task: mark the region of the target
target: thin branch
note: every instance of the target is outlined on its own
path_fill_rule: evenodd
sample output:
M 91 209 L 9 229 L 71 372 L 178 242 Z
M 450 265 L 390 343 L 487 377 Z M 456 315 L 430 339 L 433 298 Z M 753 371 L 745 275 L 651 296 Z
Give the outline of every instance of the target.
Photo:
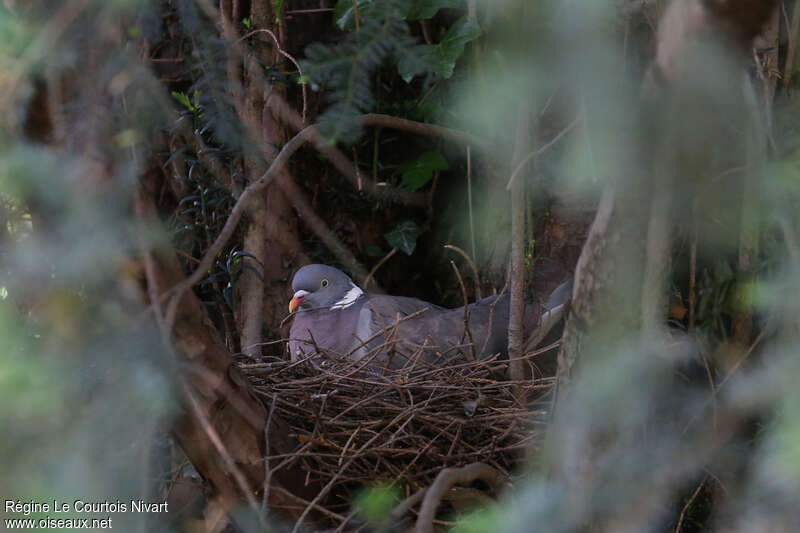
M 528 154 L 519 162 L 516 165 L 507 184 L 506 189 L 510 191 L 517 175 L 521 172 L 525 165 L 531 160 L 536 158 L 541 155 L 554 145 L 565 135 L 575 127 L 580 121 L 582 117 L 579 117 L 574 120 L 568 126 L 552 139 L 536 150 L 533 151 Z
M 436 510 L 444 495 L 456 484 L 467 484 L 479 479 L 494 487 L 499 486 L 503 481 L 503 475 L 496 469 L 484 463 L 473 463 L 460 468 L 447 468 L 439 472 L 434 482 L 428 490 L 424 497 L 415 527 L 415 533 L 432 533 Z
M 226 222 L 217 238 L 208 249 L 201 260 L 197 269 L 189 276 L 164 293 L 161 298 L 170 297 L 166 315 L 167 324 L 170 329 L 174 321 L 176 311 L 184 292 L 202 279 L 208 272 L 214 261 L 234 232 L 249 202 L 273 180 L 277 170 L 287 163 L 289 159 L 310 137 L 316 127 L 310 126 L 299 133 L 294 137 L 283 147 L 266 172 L 257 180 L 246 187 L 242 194 L 234 205 Z
M 397 522 L 415 505 L 424 497 L 428 489 L 427 486 L 419 489 L 399 503 L 391 512 L 389 515 L 389 519 L 390 523 Z
M 697 198 L 695 198 L 692 207 L 691 226 L 690 261 L 688 305 L 689 306 L 688 313 L 689 314 L 688 323 L 689 330 L 693 330 L 695 325 L 696 297 L 696 289 L 697 251 L 698 238 L 697 203 Z
M 394 247 L 371 269 L 369 273 L 366 277 L 363 282 L 363 288 L 366 290 L 369 284 L 372 280 L 375 274 L 380 267 L 384 264 L 398 251 L 398 247 Z
M 261 511 L 263 513 L 265 512 L 269 499 L 269 494 L 271 487 L 272 469 L 270 469 L 269 459 L 270 455 L 270 441 L 269 432 L 276 405 L 277 395 L 273 394 L 272 402 L 266 423 L 264 429 L 264 438 L 265 442 L 264 463 L 265 475 L 262 494 Z
M 476 259 L 476 252 L 475 237 L 473 213 L 472 190 L 472 181 L 471 148 L 468 144 L 466 148 L 467 164 L 467 174 L 468 196 L 468 211 L 469 217 L 470 237 L 472 257 Z M 472 263 L 476 276 L 476 285 L 478 289 L 475 296 L 480 300 L 479 280 L 477 273 L 477 269 L 474 268 L 474 263 Z
M 686 513 L 699 494 L 701 490 L 704 486 L 706 482 L 707 477 L 702 480 L 693 493 L 687 502 L 682 509 L 680 516 L 675 529 L 675 533 L 680 533 L 681 529 Z
M 285 13 L 286 15 L 295 14 L 310 14 L 314 13 L 333 12 L 335 8 L 316 8 L 312 9 L 302 9 L 286 11 Z
M 524 343 L 524 331 L 523 327 L 524 313 L 524 303 L 523 299 L 525 276 L 524 260 L 525 246 L 525 219 L 524 215 L 525 207 L 524 180 L 514 180 L 514 173 L 509 181 L 509 187 L 513 186 L 511 192 L 511 250 L 510 273 L 510 291 L 508 337 L 509 379 L 516 382 L 523 380 L 525 376 L 524 363 L 517 359 L 523 355 Z M 518 108 L 514 151 L 511 167 L 520 170 L 531 157 L 522 155 L 531 143 L 530 106 L 529 102 L 522 102 Z
M 462 255 L 465 259 L 469 265 L 473 273 L 475 281 L 475 296 L 476 300 L 482 299 L 481 292 L 480 284 L 480 280 L 477 268 L 472 258 L 463 250 L 457 246 L 448 244 L 449 245 L 444 245 L 444 248 L 452 250 Z M 473 252 L 474 250 L 474 242 L 473 244 Z
M 299 517 L 292 530 L 292 533 L 295 533 L 299 530 L 302 523 L 314 505 L 318 504 L 320 500 L 326 496 L 337 480 L 360 455 L 360 453 L 379 437 L 383 435 L 381 432 L 378 432 L 362 445 L 356 453 L 344 464 L 339 472 L 331 478 L 329 482 L 323 488 L 314 498 Z M 392 427 L 398 420 L 407 415 L 406 411 L 396 416 L 386 427 Z
M 465 286 L 459 270 L 453 261 L 450 261 L 452 267 L 459 282 L 459 285 L 461 290 L 464 303 L 464 325 L 465 333 L 469 342 L 469 361 L 475 361 L 475 349 L 473 337 L 469 325 L 469 306 Z M 486 334 L 489 336 L 490 332 Z
M 169 327 L 173 324 L 177 307 L 184 292 L 197 283 L 207 274 L 216 258 L 233 234 L 249 202 L 275 178 L 277 171 L 287 164 L 289 159 L 307 142 L 312 141 L 316 143 L 324 142 L 319 130 L 319 125 L 311 125 L 303 129 L 284 145 L 265 173 L 259 179 L 247 186 L 233 207 L 229 216 L 219 235 L 203 256 L 197 269 L 189 276 L 163 294 L 162 298 L 170 297 L 166 318 Z M 364 126 L 380 126 L 397 129 L 428 136 L 435 136 L 479 146 L 487 146 L 483 142 L 469 134 L 444 127 L 421 123 L 386 115 L 369 114 L 361 116 L 361 121 Z M 365 277 L 365 273 L 361 277 Z
M 182 382 L 182 388 L 184 393 L 189 402 L 191 408 L 204 431 L 226 465 L 227 470 L 234 479 L 246 501 L 258 518 L 262 528 L 266 528 L 266 524 L 264 518 L 254 497 L 246 479 L 227 450 L 221 438 L 209 421 L 207 416 L 203 412 L 195 396 L 191 391 L 186 383 Z
M 295 67 L 302 79 L 303 73 L 302 68 L 295 58 L 290 54 L 284 51 L 281 46 L 279 41 L 272 31 L 268 29 L 258 29 L 247 33 L 236 41 L 237 44 L 249 37 L 258 33 L 267 33 L 272 39 L 279 54 L 290 60 Z M 302 123 L 305 127 L 307 116 L 307 83 L 301 80 L 299 83 L 301 87 L 303 104 L 302 115 Z

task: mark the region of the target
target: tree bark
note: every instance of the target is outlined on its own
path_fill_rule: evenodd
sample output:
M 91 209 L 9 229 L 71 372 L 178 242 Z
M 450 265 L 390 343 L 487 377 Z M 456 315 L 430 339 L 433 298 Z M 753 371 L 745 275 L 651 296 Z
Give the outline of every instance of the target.
M 188 291 L 178 304 L 173 330 L 169 333 L 179 371 L 177 382 L 182 383 L 184 406 L 173 426 L 174 435 L 194 467 L 209 484 L 214 498 L 229 509 L 244 496 L 236 481 L 237 473 L 243 477 L 252 495 L 260 495 L 264 489 L 265 469 L 264 461 L 265 439 L 269 439 L 269 451 L 274 455 L 291 452 L 295 446 L 288 434 L 288 424 L 273 414 L 269 430 L 265 435 L 267 413 L 262 403 L 255 398 L 249 382 L 235 365 L 221 338 L 211 322 L 203 305 L 192 291 Z M 176 256 L 170 251 L 153 252 L 154 260 L 153 278 L 147 282 L 157 287 L 157 295 L 180 281 L 184 276 Z M 158 188 L 158 170 L 152 169 L 142 179 L 139 203 L 140 217 L 156 216 L 155 200 Z M 301 485 L 305 475 L 295 467 L 288 467 L 272 475 L 272 481 L 293 494 L 308 496 Z M 286 507 L 296 503 L 280 491 L 270 491 L 269 504 L 276 507 Z M 209 436 L 210 429 L 220 437 L 232 464 L 228 464 Z

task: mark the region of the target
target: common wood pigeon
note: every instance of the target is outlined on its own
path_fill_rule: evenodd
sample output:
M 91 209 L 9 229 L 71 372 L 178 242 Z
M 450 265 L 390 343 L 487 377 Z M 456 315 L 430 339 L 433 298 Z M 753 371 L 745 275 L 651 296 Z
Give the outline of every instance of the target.
M 292 360 L 298 360 L 321 349 L 331 355 L 353 360 L 370 357 L 370 365 L 399 369 L 407 365 L 438 366 L 465 353 L 480 359 L 499 353 L 505 356 L 507 349 L 509 310 L 508 294 L 484 298 L 468 306 L 471 341 L 465 330 L 464 308 L 448 309 L 414 298 L 366 293 L 341 270 L 321 264 L 311 264 L 300 268 L 293 278 L 292 287 L 294 294 L 289 305 L 289 312 L 296 312 L 290 332 L 289 350 Z M 571 279 L 557 287 L 543 306 L 526 305 L 526 337 L 541 338 L 562 316 L 572 291 Z

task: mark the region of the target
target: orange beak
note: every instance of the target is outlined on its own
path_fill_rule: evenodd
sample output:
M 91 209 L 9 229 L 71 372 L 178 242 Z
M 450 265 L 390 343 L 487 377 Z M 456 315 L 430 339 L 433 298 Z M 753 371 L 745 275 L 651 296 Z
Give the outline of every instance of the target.
M 297 310 L 300 305 L 302 304 L 305 299 L 310 293 L 304 290 L 297 290 L 294 294 L 289 304 L 289 312 L 291 313 Z

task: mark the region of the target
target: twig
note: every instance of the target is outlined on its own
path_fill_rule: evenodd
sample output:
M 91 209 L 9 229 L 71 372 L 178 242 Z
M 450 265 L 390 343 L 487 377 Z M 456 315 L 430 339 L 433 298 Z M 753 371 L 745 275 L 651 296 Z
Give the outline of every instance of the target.
M 687 502 L 682 509 L 675 529 L 675 533 L 680 533 L 681 528 L 687 511 L 694 501 L 704 486 L 707 479 L 707 475 L 700 483 L 695 490 Z
M 508 278 L 500 292 L 495 299 L 490 305 L 490 309 L 487 328 L 488 333 L 485 340 L 478 358 L 483 358 L 486 349 L 488 345 L 489 340 L 491 336 L 492 327 L 493 323 L 493 316 L 495 307 L 501 299 L 508 287 Z
M 471 148 L 468 144 L 466 148 L 467 163 L 468 209 L 471 247 L 472 257 L 475 258 L 476 256 L 475 233 L 474 228 L 472 195 L 472 176 L 471 153 Z M 476 297 L 480 300 L 480 296 Z M 476 280 L 478 279 L 476 274 Z
M 766 327 L 761 330 L 759 334 L 753 342 L 738 360 L 734 364 L 724 378 L 722 379 L 714 392 L 718 393 L 722 388 L 737 371 L 744 362 L 751 354 L 764 338 L 766 335 L 767 328 Z
M 357 32 L 360 28 L 360 24 L 359 20 L 358 7 L 357 0 L 352 0 L 353 9 L 355 24 L 356 30 Z
M 269 431 L 276 405 L 277 396 L 273 394 L 272 402 L 270 408 L 267 420 L 264 429 L 265 446 L 264 459 L 265 477 L 263 486 L 261 508 L 261 512 L 264 513 L 267 505 L 271 486 L 272 471 L 269 464 L 270 448 L 270 440 Z
M 343 474 L 359 455 L 357 452 L 348 460 L 337 474 L 335 474 L 320 492 L 316 495 L 297 520 L 292 530 L 292 533 L 296 533 L 299 529 L 303 521 L 314 505 L 318 504 L 321 499 L 326 496 L 337 480 L 339 476 Z M 360 452 L 367 448 L 372 442 L 382 435 L 382 433 L 378 432 L 364 444 L 363 444 L 359 450 Z M 402 413 L 395 417 L 387 426 L 391 426 L 406 413 Z
M 482 299 L 481 292 L 480 284 L 480 280 L 477 268 L 473 260 L 465 251 L 458 247 L 454 245 L 446 244 L 444 248 L 452 250 L 462 255 L 465 259 L 469 265 L 473 273 L 474 278 L 475 282 L 475 299 L 478 300 Z M 474 250 L 474 242 L 473 244 L 473 252 Z
M 235 42 L 239 43 L 251 36 L 258 33 L 265 33 L 269 34 L 275 44 L 278 53 L 290 60 L 296 68 L 302 79 L 303 73 L 301 66 L 293 56 L 282 49 L 279 41 L 272 31 L 268 29 L 258 29 L 250 32 L 241 37 Z M 300 81 L 303 105 L 302 112 L 302 123 L 305 127 L 307 116 L 307 83 L 304 81 Z
M 217 238 L 208 249 L 201 260 L 196 270 L 189 276 L 164 293 L 161 298 L 171 298 L 167 307 L 166 320 L 167 324 L 170 329 L 174 322 L 176 311 L 184 292 L 202 279 L 208 272 L 217 256 L 233 234 L 250 200 L 266 187 L 274 178 L 277 170 L 287 163 L 289 158 L 309 139 L 315 127 L 310 126 L 296 135 L 283 147 L 266 172 L 257 180 L 246 187 L 241 195 L 234 205 L 226 222 Z
M 233 477 L 241 492 L 248 504 L 255 513 L 262 528 L 267 528 L 264 518 L 244 476 L 228 452 L 219 435 L 209 421 L 207 417 L 203 412 L 197 400 L 185 382 L 182 382 L 182 389 L 197 419 L 200 423 L 203 429 L 226 465 L 229 473 Z
M 469 325 L 469 304 L 465 287 L 463 280 L 457 267 L 453 261 L 450 261 L 452 267 L 455 273 L 459 283 L 464 303 L 464 323 L 465 333 L 469 342 L 469 361 L 475 361 L 475 349 L 473 337 Z M 489 335 L 487 332 L 487 338 Z
M 524 215 L 525 207 L 524 180 L 513 180 L 513 173 L 508 186 L 513 186 L 511 193 L 511 249 L 510 272 L 510 290 L 508 336 L 508 352 L 509 358 L 518 358 L 523 354 L 524 342 L 523 335 L 524 303 L 523 298 L 525 278 L 524 259 L 525 247 L 524 236 L 525 219 Z M 530 105 L 527 101 L 523 101 L 518 107 L 514 152 L 511 167 L 520 170 L 530 158 L 522 155 L 531 142 Z M 525 373 L 523 361 L 509 360 L 509 377 L 511 381 L 520 381 L 524 379 Z
M 428 306 L 415 312 L 405 316 L 397 320 L 392 324 L 385 327 L 381 330 L 375 333 L 365 340 L 364 340 L 348 352 L 345 357 L 349 359 L 356 351 L 365 346 L 371 341 L 388 332 L 390 329 L 395 328 L 400 324 L 406 321 L 414 318 L 428 311 Z
M 697 252 L 698 234 L 697 225 L 698 223 L 696 218 L 698 201 L 696 197 L 693 202 L 691 222 L 692 226 L 691 233 L 690 256 L 689 288 L 688 301 L 689 311 L 688 326 L 689 330 L 693 330 L 695 325 L 696 295 L 696 282 Z
M 285 14 L 289 15 L 292 14 L 309 14 L 314 13 L 333 12 L 335 8 L 316 8 L 312 9 L 302 9 L 286 11 Z
M 529 161 L 541 155 L 554 145 L 565 135 L 570 131 L 581 121 L 581 116 L 572 121 L 569 125 L 552 139 L 536 150 L 529 153 L 520 161 L 516 165 L 507 184 L 506 189 L 510 191 L 513 183 L 518 175 Z
M 433 484 L 428 490 L 424 497 L 415 527 L 415 533 L 431 533 L 433 529 L 433 522 L 436 510 L 443 496 L 456 484 L 465 484 L 477 480 L 481 480 L 494 487 L 499 486 L 503 481 L 503 475 L 494 468 L 484 463 L 473 463 L 460 468 L 447 468 L 439 472 Z
M 398 248 L 394 247 L 371 269 L 369 273 L 364 280 L 363 284 L 363 288 L 366 290 L 369 284 L 372 280 L 377 270 L 386 262 L 397 252 Z
M 329 517 L 344 522 L 348 518 L 332 511 L 321 505 L 313 504 L 307 500 L 298 496 L 279 486 L 275 486 L 274 488 L 286 496 L 304 506 L 311 506 L 314 510 Z
M 428 489 L 427 486 L 419 489 L 399 503 L 389 514 L 389 521 L 392 523 L 399 521 L 406 513 L 424 497 Z

